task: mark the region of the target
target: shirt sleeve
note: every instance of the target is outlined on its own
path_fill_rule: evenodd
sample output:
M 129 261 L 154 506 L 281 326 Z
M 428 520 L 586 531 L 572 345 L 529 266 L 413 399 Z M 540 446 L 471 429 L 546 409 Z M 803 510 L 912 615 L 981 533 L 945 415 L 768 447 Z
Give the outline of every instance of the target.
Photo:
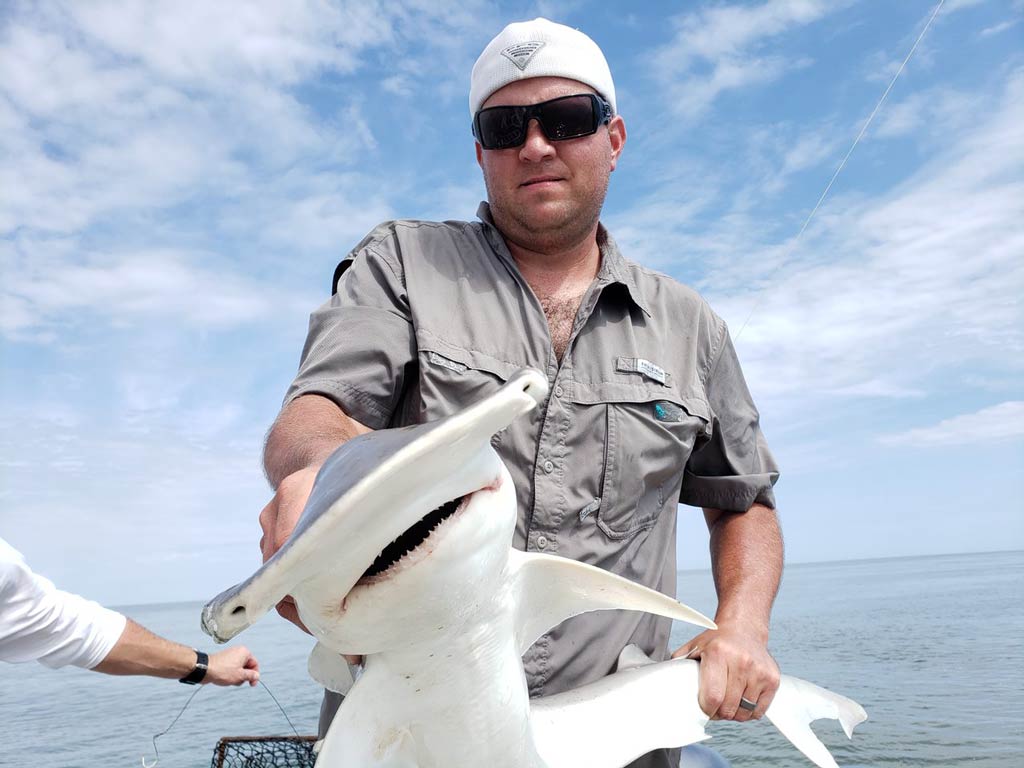
M 713 360 L 705 386 L 711 412 L 710 437 L 693 451 L 686 466 L 680 497 L 680 503 L 701 507 L 745 512 L 756 502 L 775 509 L 773 487 L 780 474 L 759 425 L 759 415 L 746 385 L 734 347 L 723 322 L 722 329 L 723 339 L 718 354 Z
M 10 662 L 38 661 L 52 669 L 70 665 L 91 669 L 101 662 L 114 647 L 125 628 L 126 618 L 121 614 L 79 596 L 56 589 L 53 583 L 31 571 L 18 552 L 0 539 L 0 660 Z
M 350 254 L 334 296 L 311 315 L 309 329 L 298 372 L 285 397 L 285 404 L 302 395 L 313 393 L 330 398 L 351 417 L 373 429 L 387 427 L 404 386 L 406 367 L 415 362 L 415 344 L 410 312 L 400 259 L 387 243 L 378 239 Z

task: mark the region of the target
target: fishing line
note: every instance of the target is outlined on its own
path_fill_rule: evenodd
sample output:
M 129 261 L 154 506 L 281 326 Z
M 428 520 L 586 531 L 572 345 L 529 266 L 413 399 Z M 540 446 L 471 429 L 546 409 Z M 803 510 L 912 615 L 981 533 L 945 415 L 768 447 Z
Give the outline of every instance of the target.
M 939 12 L 945 0 L 939 1 L 924 27 L 888 85 L 875 107 L 866 121 L 811 211 L 787 250 L 790 253 L 796 246 L 814 216 L 818 211 L 847 162 L 877 114 Z M 740 336 L 763 299 L 766 292 L 762 290 L 733 340 L 738 340 Z M 771 272 L 768 277 L 767 282 L 771 281 L 784 264 L 784 258 Z
M 154 735 L 152 741 L 155 757 L 153 763 L 147 763 L 144 755 L 141 759 L 143 768 L 155 768 L 159 762 L 159 751 L 157 745 L 157 739 L 170 731 L 191 703 L 197 694 L 202 690 L 203 686 L 199 686 L 189 697 L 181 709 L 167 728 L 163 731 Z
M 147 763 L 145 755 L 141 758 L 142 768 L 155 768 L 159 762 L 159 751 L 157 745 L 157 739 L 169 732 L 180 718 L 196 696 L 205 686 L 199 686 L 189 697 L 184 705 L 165 730 L 158 733 L 153 736 L 152 741 L 155 758 L 152 763 Z M 283 707 L 262 679 L 258 682 L 270 696 L 288 723 L 297 738 L 301 738 L 293 723 Z
M 259 682 L 271 697 L 287 721 L 296 737 L 301 737 L 294 725 L 282 706 L 274 695 L 261 679 Z

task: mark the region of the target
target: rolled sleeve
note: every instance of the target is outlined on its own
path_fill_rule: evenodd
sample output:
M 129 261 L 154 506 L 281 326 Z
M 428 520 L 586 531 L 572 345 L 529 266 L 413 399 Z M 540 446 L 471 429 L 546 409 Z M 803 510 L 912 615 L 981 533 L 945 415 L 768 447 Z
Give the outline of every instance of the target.
M 350 263 L 338 283 L 337 294 L 311 315 L 309 330 L 298 372 L 285 397 L 285 404 L 304 394 L 317 394 L 330 398 L 351 417 L 371 428 L 378 429 L 388 425 L 404 383 L 405 369 L 415 358 L 414 339 L 407 296 L 397 256 L 372 248 L 365 248 L 349 257 Z
M 116 644 L 126 626 L 126 617 L 78 595 L 59 590 L 47 579 L 32 572 L 16 551 L 0 539 L 0 660 L 17 663 L 35 660 L 53 669 L 69 665 L 90 669 L 101 662 Z
M 679 502 L 694 506 L 732 511 L 746 511 L 756 502 L 775 509 L 773 487 L 779 476 L 778 470 L 759 425 L 759 416 L 744 379 L 735 350 L 727 331 L 723 326 L 723 340 L 718 355 L 714 358 L 705 386 L 712 416 L 709 438 L 692 453 L 686 467 Z

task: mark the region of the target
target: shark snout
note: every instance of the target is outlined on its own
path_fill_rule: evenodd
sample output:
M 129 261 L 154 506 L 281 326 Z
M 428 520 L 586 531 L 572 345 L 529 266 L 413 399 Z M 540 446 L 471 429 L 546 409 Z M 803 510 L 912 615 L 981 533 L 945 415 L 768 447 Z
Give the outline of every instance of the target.
M 518 389 L 533 399 L 533 407 L 542 404 L 548 394 L 549 386 L 545 377 L 538 370 L 527 368 L 519 371 L 509 380 L 506 387 Z

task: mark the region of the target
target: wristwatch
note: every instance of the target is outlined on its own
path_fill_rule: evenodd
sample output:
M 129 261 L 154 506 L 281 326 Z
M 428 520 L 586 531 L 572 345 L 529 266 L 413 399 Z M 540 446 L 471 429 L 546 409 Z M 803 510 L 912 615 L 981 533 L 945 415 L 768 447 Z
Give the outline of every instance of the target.
M 209 658 L 207 653 L 194 649 L 197 659 L 194 667 L 190 673 L 178 681 L 181 683 L 191 685 L 199 684 L 204 678 L 207 672 L 209 665 Z

